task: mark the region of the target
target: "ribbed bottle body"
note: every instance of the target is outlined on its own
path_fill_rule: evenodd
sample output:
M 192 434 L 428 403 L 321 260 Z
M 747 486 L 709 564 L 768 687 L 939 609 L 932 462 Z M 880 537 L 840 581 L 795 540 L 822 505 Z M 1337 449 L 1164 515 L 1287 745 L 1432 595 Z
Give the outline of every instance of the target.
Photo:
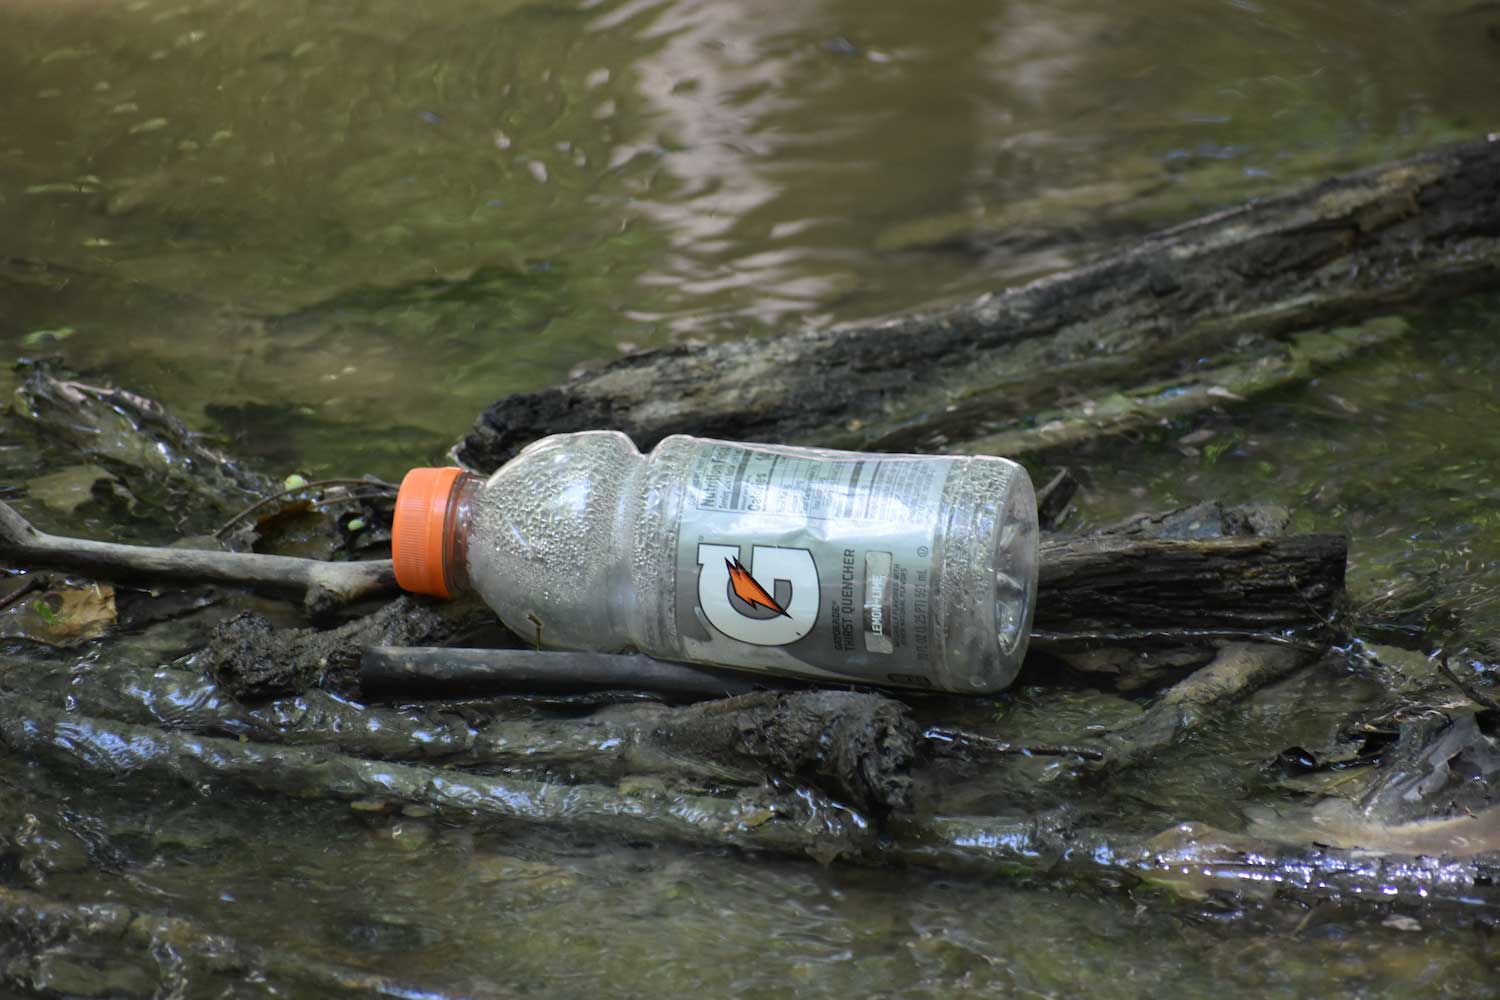
M 670 436 L 646 457 L 615 431 L 549 437 L 533 445 L 484 483 L 475 494 L 467 557 L 471 583 L 511 629 L 530 637 L 540 621 L 544 643 L 564 648 L 637 649 L 658 657 L 828 680 L 977 693 L 996 691 L 1012 682 L 1024 655 L 1036 590 L 1037 515 L 1031 484 L 1022 467 L 999 458 L 861 454 Z

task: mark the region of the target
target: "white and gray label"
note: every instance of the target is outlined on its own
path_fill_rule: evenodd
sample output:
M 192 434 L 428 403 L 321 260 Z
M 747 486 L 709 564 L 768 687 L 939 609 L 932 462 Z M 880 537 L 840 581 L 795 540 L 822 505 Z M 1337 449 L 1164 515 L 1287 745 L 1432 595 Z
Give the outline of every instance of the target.
M 929 676 L 935 537 L 945 480 L 955 460 L 941 457 L 888 456 L 705 442 L 695 461 L 683 507 L 678 545 L 678 632 L 694 654 L 710 661 L 805 673 L 808 669 L 853 679 L 921 686 Z

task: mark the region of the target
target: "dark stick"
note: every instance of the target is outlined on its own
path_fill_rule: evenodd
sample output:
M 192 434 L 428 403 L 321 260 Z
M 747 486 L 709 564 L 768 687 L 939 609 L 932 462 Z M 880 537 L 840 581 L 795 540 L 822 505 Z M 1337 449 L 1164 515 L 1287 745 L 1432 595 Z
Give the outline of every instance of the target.
M 359 676 L 361 691 L 428 695 L 467 692 L 575 692 L 585 690 L 644 690 L 688 701 L 725 697 L 786 685 L 777 679 L 664 661 L 637 654 L 609 654 L 590 652 L 540 652 L 524 649 L 480 649 L 382 646 L 369 648 L 362 659 Z

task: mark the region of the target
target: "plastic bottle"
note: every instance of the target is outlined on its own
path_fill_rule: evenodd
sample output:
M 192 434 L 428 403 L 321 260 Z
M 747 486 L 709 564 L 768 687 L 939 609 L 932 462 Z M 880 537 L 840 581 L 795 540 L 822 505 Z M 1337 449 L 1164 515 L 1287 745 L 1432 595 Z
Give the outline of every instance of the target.
M 412 469 L 402 483 L 396 509 L 393 547 L 397 580 L 404 589 L 447 598 L 470 587 L 517 633 L 553 647 L 613 651 L 633 648 L 660 658 L 737 667 L 825 680 L 980 693 L 1004 689 L 1018 672 L 1029 637 L 1037 578 L 1037 512 L 1032 484 L 1023 467 L 1001 458 L 888 455 L 744 444 L 673 435 L 643 456 L 623 433 L 601 431 L 552 436 L 532 444 L 486 480 L 459 469 Z

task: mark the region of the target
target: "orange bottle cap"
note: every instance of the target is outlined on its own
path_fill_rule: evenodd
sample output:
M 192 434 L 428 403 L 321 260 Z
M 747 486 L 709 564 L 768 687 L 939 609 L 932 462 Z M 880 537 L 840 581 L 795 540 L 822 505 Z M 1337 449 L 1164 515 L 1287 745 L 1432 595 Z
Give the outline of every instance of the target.
M 392 551 L 396 580 L 401 589 L 447 599 L 452 596 L 447 585 L 445 559 L 445 530 L 450 496 L 455 482 L 465 470 L 458 468 L 415 468 L 408 471 L 401 484 L 396 502 L 392 533 Z

